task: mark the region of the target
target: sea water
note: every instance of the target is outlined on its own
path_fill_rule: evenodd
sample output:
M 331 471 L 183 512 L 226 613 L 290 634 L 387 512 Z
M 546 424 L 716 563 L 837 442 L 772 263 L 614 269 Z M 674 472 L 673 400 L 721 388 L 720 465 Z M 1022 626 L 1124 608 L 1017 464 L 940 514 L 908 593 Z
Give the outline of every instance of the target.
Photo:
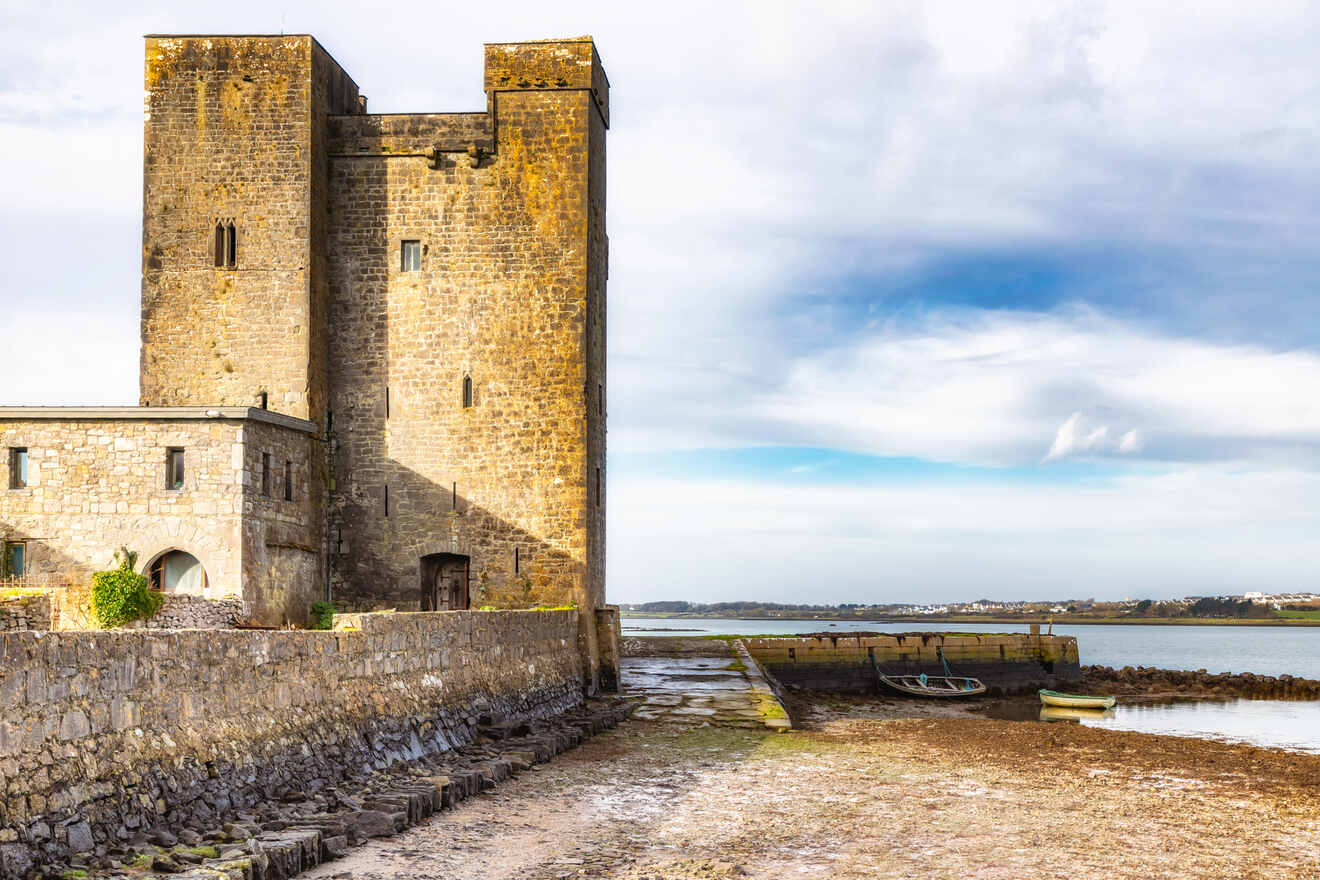
M 1275 676 L 1284 674 L 1320 680 L 1320 627 L 1253 626 L 1107 625 L 1055 624 L 1053 633 L 1077 637 L 1081 664 L 1120 667 L 1131 665 L 1184 670 L 1204 669 L 1209 672 L 1252 673 Z M 623 636 L 745 635 L 864 631 L 889 632 L 1028 632 L 1028 624 L 952 624 L 916 620 L 899 622 L 757 619 L 679 618 L 626 618 L 622 619 Z

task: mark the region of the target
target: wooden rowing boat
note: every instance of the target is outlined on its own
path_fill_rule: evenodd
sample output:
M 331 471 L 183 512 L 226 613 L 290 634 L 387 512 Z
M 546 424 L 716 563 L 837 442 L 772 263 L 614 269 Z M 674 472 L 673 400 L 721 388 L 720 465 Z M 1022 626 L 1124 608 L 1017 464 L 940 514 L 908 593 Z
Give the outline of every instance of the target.
M 968 677 L 952 676 L 902 675 L 889 675 L 877 672 L 877 680 L 883 685 L 896 692 L 911 696 L 948 698 L 969 697 L 984 693 L 986 689 L 985 685 L 977 679 Z
M 1039 711 L 1039 721 L 1062 721 L 1078 723 L 1088 720 L 1104 719 L 1112 717 L 1116 714 L 1113 709 L 1090 708 L 1065 708 L 1046 705 L 1042 705 Z
M 1042 703 L 1048 706 L 1079 709 L 1085 708 L 1098 709 L 1105 709 L 1112 708 L 1116 702 L 1116 698 L 1112 696 L 1107 697 L 1067 694 L 1046 689 L 1042 689 L 1037 692 Z

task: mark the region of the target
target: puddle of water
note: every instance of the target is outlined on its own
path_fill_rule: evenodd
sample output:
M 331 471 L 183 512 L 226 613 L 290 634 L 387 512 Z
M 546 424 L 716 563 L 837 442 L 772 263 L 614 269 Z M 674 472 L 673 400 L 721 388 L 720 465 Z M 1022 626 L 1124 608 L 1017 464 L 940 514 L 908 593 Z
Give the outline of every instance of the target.
M 1168 702 L 1120 702 L 1113 710 L 1071 710 L 1046 707 L 1027 701 L 998 701 L 987 705 L 984 717 L 1016 721 L 1054 721 L 1120 730 L 1201 738 L 1225 742 L 1242 743 L 1320 754 L 1320 701 L 1292 701 L 1235 699 L 1226 701 L 1199 700 Z

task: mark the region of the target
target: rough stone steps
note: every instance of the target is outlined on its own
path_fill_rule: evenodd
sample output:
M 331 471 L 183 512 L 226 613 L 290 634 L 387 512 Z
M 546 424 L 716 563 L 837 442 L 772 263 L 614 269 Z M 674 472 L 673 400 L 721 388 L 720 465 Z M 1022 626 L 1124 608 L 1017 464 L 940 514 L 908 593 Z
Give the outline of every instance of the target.
M 180 880 L 284 880 L 339 856 L 373 838 L 394 835 L 533 766 L 579 745 L 593 734 L 612 728 L 631 714 L 636 703 L 626 700 L 592 701 L 580 709 L 532 723 L 507 724 L 492 720 L 481 726 L 481 739 L 473 744 L 395 764 L 383 770 L 372 770 L 327 792 L 284 791 L 248 815 L 203 834 L 191 829 L 157 829 L 138 843 L 117 853 L 118 867 L 109 858 L 49 868 L 44 876 L 57 879 L 69 871 L 84 871 L 87 878 L 148 880 L 170 877 Z

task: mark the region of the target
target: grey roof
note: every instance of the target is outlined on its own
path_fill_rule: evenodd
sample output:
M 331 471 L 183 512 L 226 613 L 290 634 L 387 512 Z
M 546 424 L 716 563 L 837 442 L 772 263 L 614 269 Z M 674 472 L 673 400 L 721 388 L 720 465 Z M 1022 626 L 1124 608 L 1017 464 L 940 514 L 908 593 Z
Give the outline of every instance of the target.
M 108 406 L 88 407 L 62 406 L 0 406 L 0 420 L 43 420 L 84 421 L 97 420 L 120 421 L 237 420 L 258 421 L 310 434 L 316 433 L 318 429 L 316 423 L 280 413 L 253 407 L 230 406 L 194 407 L 113 407 Z

